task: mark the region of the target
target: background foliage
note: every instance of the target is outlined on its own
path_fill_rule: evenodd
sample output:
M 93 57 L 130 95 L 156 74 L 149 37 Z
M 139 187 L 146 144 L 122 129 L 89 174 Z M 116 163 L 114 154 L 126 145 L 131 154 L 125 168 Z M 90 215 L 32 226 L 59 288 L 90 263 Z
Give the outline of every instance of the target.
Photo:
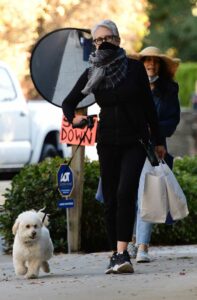
M 9 63 L 15 71 L 22 83 L 24 92 L 27 98 L 31 99 L 38 96 L 32 84 L 29 73 L 29 61 L 32 49 L 38 40 L 47 33 L 56 29 L 67 27 L 90 28 L 100 20 L 109 18 L 114 20 L 118 25 L 122 40 L 122 45 L 129 51 L 133 51 L 140 47 L 144 36 L 146 34 L 149 23 L 147 13 L 146 15 L 147 0 L 115 0 L 111 1 L 107 0 L 100 0 L 98 5 L 98 0 L 30 0 L 32 1 L 22 0 L 18 1 L 12 0 L 0 0 L 0 36 L 1 42 L 0 47 L 1 59 Z
M 5 210 L 0 216 L 0 230 L 5 239 L 5 245 L 7 250 L 11 250 L 13 241 L 13 236 L 11 230 L 13 224 L 18 214 L 25 210 L 34 209 L 39 209 L 46 206 L 46 210 L 50 215 L 50 227 L 49 227 L 56 252 L 67 252 L 66 225 L 66 219 L 65 210 L 57 208 L 57 201 L 60 196 L 57 187 L 56 175 L 60 164 L 64 161 L 60 158 L 56 158 L 51 160 L 46 160 L 39 164 L 25 167 L 19 174 L 14 177 L 11 188 L 7 190 L 6 195 Z M 154 226 L 151 242 L 155 245 L 166 244 L 164 245 L 192 244 L 197 243 L 197 238 L 196 234 L 197 228 L 196 220 L 197 216 L 197 156 L 193 157 L 187 157 L 175 160 L 174 168 L 174 172 L 187 198 L 190 213 L 188 217 L 171 225 L 158 224 Z M 94 199 L 97 188 L 99 175 L 99 170 L 98 161 L 90 162 L 86 160 L 85 164 L 83 204 L 81 227 L 81 250 L 87 252 L 105 251 L 109 250 L 104 221 L 104 205 Z
M 195 91 L 195 84 L 197 81 L 197 63 L 187 62 L 188 63 L 184 62 L 186 63 L 181 63 L 176 74 L 176 80 L 179 84 L 179 97 L 181 105 L 182 106 L 187 107 L 191 107 L 192 103 L 191 101 L 192 95 Z
M 97 22 L 102 19 L 107 18 L 113 19 L 118 25 L 121 36 L 122 46 L 126 49 L 128 54 L 140 50 L 144 47 L 151 45 L 157 46 L 164 52 L 172 56 L 178 56 L 184 61 L 197 61 L 197 33 L 196 29 L 197 11 L 197 0 L 183 0 L 179 1 L 163 0 L 100 0 L 98 5 L 98 0 L 22 0 L 18 1 L 12 0 L 0 0 L 0 37 L 1 41 L 0 46 L 1 59 L 8 63 L 15 71 L 22 85 L 24 93 L 27 99 L 36 99 L 41 97 L 35 89 L 31 80 L 29 72 L 29 62 L 32 50 L 37 41 L 47 33 L 55 29 L 67 27 L 90 28 Z M 181 100 L 185 106 L 188 102 L 188 94 L 193 92 L 193 76 L 187 87 L 185 83 L 181 93 Z M 184 77 L 190 77 L 189 68 L 185 68 Z M 182 95 L 187 96 L 182 100 Z
M 154 45 L 160 48 L 165 52 L 166 52 L 170 55 L 174 55 L 180 57 L 184 61 L 197 61 L 197 32 L 196 28 L 197 20 L 197 0 L 183 0 L 179 1 L 165 0 L 149 0 L 149 11 L 148 13 L 150 20 L 149 34 L 145 37 L 143 47 L 147 46 Z

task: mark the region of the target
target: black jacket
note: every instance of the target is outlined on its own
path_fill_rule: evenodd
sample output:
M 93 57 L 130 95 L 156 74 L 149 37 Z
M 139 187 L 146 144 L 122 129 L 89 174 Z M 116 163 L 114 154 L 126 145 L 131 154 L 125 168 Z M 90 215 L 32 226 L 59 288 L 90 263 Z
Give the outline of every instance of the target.
M 137 142 L 138 138 L 149 139 L 149 130 L 154 138 L 156 145 L 160 145 L 163 144 L 163 140 L 159 133 L 158 121 L 157 114 L 151 92 L 147 75 L 143 64 L 139 61 L 131 59 L 128 59 L 128 74 L 127 78 L 114 88 L 109 90 L 103 89 L 101 90 L 97 89 L 94 93 L 97 104 L 101 107 L 100 118 L 97 134 L 97 142 L 102 144 L 119 145 L 130 145 Z M 62 106 L 64 114 L 70 123 L 74 116 L 74 112 L 77 105 L 85 96 L 81 92 L 85 85 L 88 79 L 88 68 L 81 76 L 72 90 L 63 102 Z

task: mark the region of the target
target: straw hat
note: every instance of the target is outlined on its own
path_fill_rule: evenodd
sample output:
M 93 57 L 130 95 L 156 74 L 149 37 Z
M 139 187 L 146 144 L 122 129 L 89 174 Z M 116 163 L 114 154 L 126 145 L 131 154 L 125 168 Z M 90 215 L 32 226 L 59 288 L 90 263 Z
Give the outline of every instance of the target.
M 166 55 L 162 53 L 161 53 L 160 49 L 156 47 L 151 46 L 149 47 L 144 48 L 141 52 L 131 55 L 132 58 L 139 60 L 141 60 L 143 57 L 152 56 L 158 57 L 163 60 L 164 64 L 165 63 L 168 70 L 173 77 L 178 67 L 181 60 L 178 58 L 173 58 Z

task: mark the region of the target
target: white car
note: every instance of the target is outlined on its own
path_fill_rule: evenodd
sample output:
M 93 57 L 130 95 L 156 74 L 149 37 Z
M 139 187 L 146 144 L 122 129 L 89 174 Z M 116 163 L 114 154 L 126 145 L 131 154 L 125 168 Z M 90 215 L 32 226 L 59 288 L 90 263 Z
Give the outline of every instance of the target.
M 22 92 L 19 82 L 10 68 L 4 63 L 0 61 L 0 172 L 11 171 L 18 170 L 27 164 L 36 163 L 47 157 L 52 157 L 59 155 L 63 157 L 67 157 L 71 155 L 71 148 L 65 144 L 60 144 L 59 139 L 59 133 L 61 125 L 62 115 L 62 109 L 44 101 L 26 101 Z

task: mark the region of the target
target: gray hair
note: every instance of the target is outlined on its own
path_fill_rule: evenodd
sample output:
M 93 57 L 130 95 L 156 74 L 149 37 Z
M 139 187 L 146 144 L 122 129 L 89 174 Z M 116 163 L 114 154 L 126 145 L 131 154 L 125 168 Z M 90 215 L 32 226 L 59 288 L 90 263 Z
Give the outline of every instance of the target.
M 116 25 L 113 21 L 106 19 L 107 20 L 103 20 L 98 23 L 92 28 L 91 33 L 94 39 L 94 37 L 95 33 L 98 28 L 101 27 L 105 27 L 109 29 L 112 33 L 115 36 L 119 37 L 119 34 L 118 29 Z

